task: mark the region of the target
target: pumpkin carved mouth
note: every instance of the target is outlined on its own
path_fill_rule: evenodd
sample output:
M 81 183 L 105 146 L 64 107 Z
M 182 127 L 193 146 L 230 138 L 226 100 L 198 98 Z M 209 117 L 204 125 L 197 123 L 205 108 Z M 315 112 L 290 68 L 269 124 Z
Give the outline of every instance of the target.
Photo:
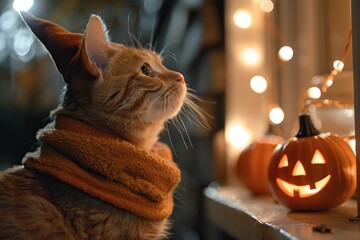
M 327 175 L 327 176 L 320 180 L 316 182 L 315 183 L 315 188 L 311 189 L 309 185 L 297 185 L 291 184 L 279 178 L 276 178 L 276 180 L 277 184 L 284 193 L 291 197 L 296 197 L 305 198 L 310 197 L 321 191 L 328 183 L 330 181 L 331 175 Z

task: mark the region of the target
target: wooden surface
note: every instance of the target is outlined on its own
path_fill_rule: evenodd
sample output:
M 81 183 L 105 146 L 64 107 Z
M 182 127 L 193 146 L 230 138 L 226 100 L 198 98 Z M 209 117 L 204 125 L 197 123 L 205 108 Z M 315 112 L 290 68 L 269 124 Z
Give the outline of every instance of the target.
M 240 187 L 232 187 L 209 187 L 204 190 L 206 215 L 209 220 L 221 229 L 238 239 L 273 239 L 279 240 L 283 239 L 320 240 L 331 240 L 335 239 L 350 240 L 360 240 L 360 222 L 349 221 L 350 217 L 356 216 L 357 210 L 355 200 L 351 200 L 336 208 L 327 211 L 315 212 L 293 212 L 281 205 L 275 202 L 272 196 L 260 197 L 255 197 L 248 191 Z M 331 233 L 325 233 L 315 232 L 312 228 L 323 224 L 331 229 Z

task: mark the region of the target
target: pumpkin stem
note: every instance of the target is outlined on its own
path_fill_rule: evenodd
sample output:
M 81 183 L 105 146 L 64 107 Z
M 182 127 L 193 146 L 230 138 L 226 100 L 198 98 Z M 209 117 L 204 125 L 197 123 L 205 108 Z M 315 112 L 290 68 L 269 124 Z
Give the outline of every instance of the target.
M 296 135 L 296 137 L 300 138 L 307 137 L 315 136 L 320 134 L 320 133 L 314 126 L 309 115 L 305 114 L 299 116 L 299 123 L 300 127 L 298 132 Z

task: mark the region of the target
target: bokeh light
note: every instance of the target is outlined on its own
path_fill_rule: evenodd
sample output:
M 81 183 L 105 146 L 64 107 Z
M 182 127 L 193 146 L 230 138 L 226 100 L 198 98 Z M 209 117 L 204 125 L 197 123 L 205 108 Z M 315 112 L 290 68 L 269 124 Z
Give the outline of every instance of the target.
M 236 147 L 241 148 L 246 146 L 249 144 L 251 137 L 251 136 L 248 130 L 237 124 L 236 124 L 230 128 L 228 135 L 228 139 L 231 144 Z
M 30 9 L 33 5 L 33 0 L 14 0 L 13 5 L 13 9 L 17 11 L 26 11 Z
M 245 50 L 242 55 L 243 57 L 244 62 L 250 65 L 253 65 L 257 63 L 259 59 L 259 55 L 257 51 L 256 50 L 252 48 L 249 48 Z
M 15 53 L 19 56 L 24 56 L 29 52 L 34 40 L 33 34 L 25 27 L 24 28 L 20 28 L 15 34 L 14 39 L 13 46 Z
M 261 76 L 257 75 L 253 77 L 252 77 L 250 81 L 250 85 L 252 90 L 257 93 L 263 93 L 267 88 L 267 82 L 265 78 Z
M 334 70 L 335 69 L 339 71 L 342 71 L 344 67 L 344 63 L 343 62 L 339 60 L 335 60 L 333 63 Z
M 317 87 L 310 87 L 307 92 L 308 96 L 309 97 L 313 99 L 319 99 L 321 96 L 321 90 Z
M 293 56 L 293 50 L 292 48 L 288 46 L 285 46 L 283 47 L 279 50 L 278 55 L 281 60 L 285 62 L 291 60 Z
M 284 119 L 284 114 L 283 110 L 279 107 L 275 107 L 271 109 L 269 113 L 269 117 L 270 121 L 274 124 L 280 124 Z
M 252 23 L 252 19 L 251 16 L 248 11 L 243 10 L 239 10 L 235 12 L 233 16 L 233 19 L 236 25 L 240 28 L 245 29 L 250 27 Z
M 5 32 L 9 32 L 14 30 L 16 28 L 19 21 L 19 14 L 14 11 L 10 10 L 5 12 L 0 16 L 0 29 Z
M 270 12 L 272 11 L 274 7 L 274 3 L 270 0 L 261 0 L 260 2 L 260 6 L 261 10 L 263 10 L 265 12 Z

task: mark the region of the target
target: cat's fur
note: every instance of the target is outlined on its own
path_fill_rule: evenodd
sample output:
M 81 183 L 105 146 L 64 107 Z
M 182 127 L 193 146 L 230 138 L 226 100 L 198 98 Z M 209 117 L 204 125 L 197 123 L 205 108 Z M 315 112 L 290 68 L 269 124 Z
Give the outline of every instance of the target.
M 109 41 L 105 27 L 97 16 L 91 16 L 82 42 L 81 53 L 82 62 L 85 67 L 80 71 L 67 72 L 65 80 L 68 84 L 59 108 L 53 112 L 53 116 L 64 115 L 78 119 L 104 131 L 113 133 L 132 143 L 150 151 L 158 139 L 159 134 L 163 129 L 164 123 L 178 114 L 184 102 L 191 102 L 188 97 L 184 78 L 180 73 L 167 69 L 162 63 L 161 57 L 152 51 L 145 49 L 129 47 Z M 0 173 L 0 239 L 158 239 L 166 237 L 168 226 L 168 220 L 155 221 L 142 218 L 89 195 L 56 179 L 52 176 L 22 167 L 16 167 Z

